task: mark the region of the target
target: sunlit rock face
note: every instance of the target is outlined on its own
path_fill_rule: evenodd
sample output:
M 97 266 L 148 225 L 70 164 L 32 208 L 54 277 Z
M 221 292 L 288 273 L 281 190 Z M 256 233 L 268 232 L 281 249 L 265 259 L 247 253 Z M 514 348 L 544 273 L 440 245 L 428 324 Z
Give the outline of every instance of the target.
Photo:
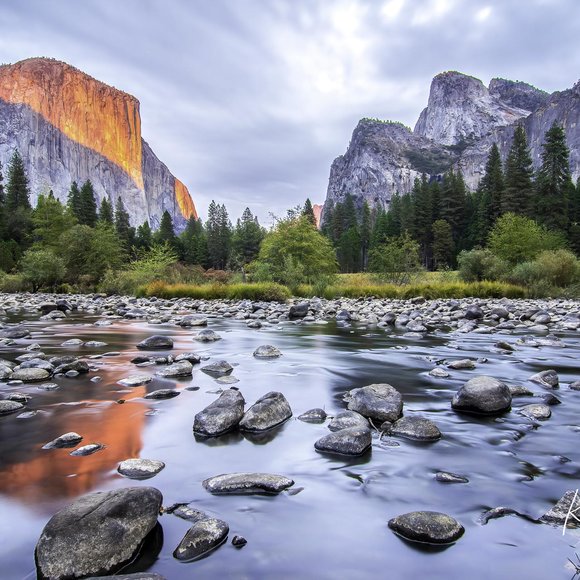
M 324 205 L 318 204 L 314 204 L 313 207 L 313 211 L 317 229 L 318 228 L 320 228 L 321 224 L 321 217 L 323 206 Z
M 72 181 L 83 182 L 87 179 L 92 180 L 98 203 L 106 196 L 114 203 L 119 195 L 122 199 L 135 225 L 149 219 L 152 225 L 158 224 L 163 211 L 167 208 L 179 228 L 192 215 L 197 216 L 193 202 L 187 190 L 152 153 L 141 137 L 141 124 L 138 99 L 98 81 L 69 65 L 58 61 L 42 58 L 33 58 L 10 65 L 0 65 L 0 161 L 6 165 L 16 147 L 21 153 L 28 170 L 33 200 L 52 189 L 58 199 L 65 200 Z

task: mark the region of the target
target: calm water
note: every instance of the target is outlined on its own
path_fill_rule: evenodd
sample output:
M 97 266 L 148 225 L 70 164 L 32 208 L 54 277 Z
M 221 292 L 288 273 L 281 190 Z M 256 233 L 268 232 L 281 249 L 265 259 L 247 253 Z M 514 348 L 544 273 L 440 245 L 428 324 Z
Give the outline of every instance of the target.
M 41 412 L 28 419 L 12 415 L 0 418 L 0 578 L 35 578 L 33 550 L 43 527 L 53 513 L 83 493 L 134 485 L 152 485 L 162 490 L 165 505 L 185 501 L 230 523 L 230 533 L 246 536 L 249 544 L 239 551 L 227 543 L 203 560 L 182 565 L 171 554 L 191 524 L 171 515 L 162 515 L 163 547 L 149 569 L 171 578 L 325 579 L 349 578 L 572 578 L 573 572 L 566 560 L 574 557 L 580 535 L 510 516 L 481 525 L 478 520 L 483 510 L 504 505 L 538 518 L 568 490 L 580 487 L 580 392 L 568 390 L 566 384 L 579 378 L 580 340 L 573 334 L 560 334 L 567 348 L 521 348 L 510 356 L 493 351 L 498 336 L 437 334 L 421 340 L 379 329 L 337 328 L 334 324 L 284 325 L 255 331 L 233 320 L 210 320 L 210 328 L 222 333 L 224 339 L 207 347 L 191 340 L 192 331 L 172 326 L 150 326 L 144 322 L 117 321 L 112 327 L 94 328 L 95 317 L 81 317 L 48 323 L 32 317 L 26 322 L 34 337 L 17 348 L 0 349 L 0 356 L 13 360 L 32 342 L 38 342 L 46 354 L 80 353 L 85 355 L 121 352 L 92 361 L 100 369 L 82 378 L 55 380 L 61 388 L 46 393 L 35 386 L 11 387 L 0 385 L 1 392 L 22 391 L 33 396 L 27 407 Z M 329 432 L 326 425 L 312 425 L 293 419 L 261 441 L 233 434 L 202 442 L 192 435 L 193 416 L 216 398 L 220 385 L 195 367 L 192 379 L 178 382 L 156 379 L 146 386 L 126 390 L 116 381 L 135 372 L 155 373 L 155 367 L 137 368 L 128 361 L 136 355 L 135 344 L 150 334 L 170 334 L 175 340 L 174 354 L 192 350 L 209 357 L 229 360 L 248 406 L 271 389 L 284 392 L 296 416 L 313 407 L 324 407 L 329 414 L 345 409 L 340 397 L 345 390 L 376 382 L 389 382 L 403 393 L 406 414 L 420 412 L 436 421 L 444 437 L 434 444 L 420 444 L 398 439 L 399 447 L 374 439 L 372 452 L 359 459 L 332 459 L 314 451 L 314 441 Z M 537 427 L 514 411 L 499 419 L 479 419 L 455 414 L 450 408 L 451 395 L 469 378 L 484 373 L 543 392 L 525 379 L 546 367 L 558 370 L 562 386 L 556 393 L 564 404 L 552 407 L 553 417 Z M 442 511 L 458 519 L 467 530 L 462 540 L 444 551 L 424 551 L 399 539 L 386 526 L 390 517 L 420 509 Z M 290 476 L 303 491 L 295 495 L 211 497 L 200 484 L 208 476 L 237 471 L 265 471 Z M 131 456 L 163 460 L 167 467 L 153 479 L 139 483 L 117 475 L 118 462 Z M 42 445 L 69 430 L 84 435 L 84 443 L 105 443 L 106 449 L 88 457 L 71 457 L 68 449 L 42 450 Z M 429 377 L 434 360 L 485 356 L 489 360 L 472 371 L 453 371 L 450 380 Z M 284 356 L 274 361 L 255 360 L 251 354 L 258 345 L 275 344 Z M 468 485 L 446 485 L 433 480 L 439 469 L 467 475 Z M 148 392 L 174 385 L 183 392 L 173 400 L 151 401 L 142 398 Z M 108 346 L 94 349 L 60 347 L 69 338 L 106 341 Z M 514 399 L 514 410 L 532 399 Z M 88 379 L 97 373 L 104 379 L 96 385 Z

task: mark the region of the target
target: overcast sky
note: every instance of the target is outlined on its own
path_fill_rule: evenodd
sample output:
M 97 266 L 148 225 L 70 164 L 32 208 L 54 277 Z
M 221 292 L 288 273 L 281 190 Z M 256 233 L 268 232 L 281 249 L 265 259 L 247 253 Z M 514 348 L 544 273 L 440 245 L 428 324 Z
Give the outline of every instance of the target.
M 158 156 L 188 187 L 203 219 L 211 199 L 225 203 L 233 219 L 248 205 L 267 225 L 269 211 L 278 214 L 310 197 L 314 203 L 324 201 L 331 161 L 345 151 L 357 120 L 365 116 L 399 120 L 412 127 L 427 101 L 431 77 L 444 70 L 458 70 L 482 79 L 487 84 L 493 76 L 522 80 L 549 91 L 567 89 L 580 78 L 580 0 L 567 0 L 187 0 L 2 0 L 0 4 L 0 62 L 7 63 L 34 56 L 47 56 L 66 61 L 94 77 L 136 96 L 141 101 L 142 133 Z

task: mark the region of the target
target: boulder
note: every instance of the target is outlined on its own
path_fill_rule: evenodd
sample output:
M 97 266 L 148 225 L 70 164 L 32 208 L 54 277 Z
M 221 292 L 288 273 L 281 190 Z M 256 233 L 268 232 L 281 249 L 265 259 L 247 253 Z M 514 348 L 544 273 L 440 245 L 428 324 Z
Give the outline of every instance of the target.
M 181 320 L 176 324 L 184 328 L 191 327 L 202 327 L 207 326 L 208 321 L 205 316 L 197 315 L 187 315 L 181 318 Z
M 205 518 L 195 523 L 187 532 L 172 555 L 178 560 L 183 561 L 192 561 L 201 558 L 217 548 L 226 541 L 229 530 L 229 526 L 225 521 L 215 518 Z
M 448 368 L 455 370 L 468 370 L 476 368 L 476 363 L 469 359 L 462 359 L 460 360 L 454 361 L 448 364 Z
M 202 371 L 213 376 L 223 376 L 229 374 L 233 371 L 233 367 L 225 360 L 219 360 L 212 363 L 201 368 Z
M 117 468 L 118 473 L 130 479 L 148 479 L 158 474 L 162 470 L 164 469 L 165 465 L 162 461 L 139 458 L 133 458 L 122 461 Z
M 549 370 L 545 370 L 535 374 L 530 377 L 529 380 L 538 384 L 539 384 L 545 388 L 556 389 L 559 387 L 559 378 L 555 370 L 551 369 Z
M 14 371 L 10 378 L 11 381 L 18 380 L 25 382 L 30 382 L 41 381 L 45 380 L 51 376 L 51 373 L 45 369 L 39 368 L 21 368 Z
M 242 395 L 238 390 L 232 388 L 224 391 L 217 400 L 195 415 L 193 427 L 194 433 L 205 437 L 215 437 L 223 434 L 237 427 L 244 414 L 244 407 L 245 401 Z
M 64 448 L 76 446 L 83 438 L 81 435 L 75 432 L 68 432 L 56 438 L 43 446 L 42 449 Z
M 141 350 L 145 350 L 172 349 L 174 344 L 172 339 L 168 336 L 160 335 L 154 335 L 145 339 L 137 344 L 137 348 Z
M 162 496 L 159 490 L 149 487 L 134 487 L 104 492 L 91 493 L 80 498 L 54 515 L 45 526 L 38 541 L 35 553 L 37 570 L 39 578 L 73 578 L 113 573 L 132 560 L 136 555 L 145 538 L 155 527 L 162 501 Z
M 395 388 L 388 384 L 373 384 L 364 387 L 353 389 L 346 394 L 344 398 L 347 401 L 349 410 L 355 411 L 366 417 L 382 422 L 387 421 L 393 422 L 399 418 L 402 414 L 403 406 L 402 396 Z
M 280 357 L 282 354 L 280 350 L 274 346 L 270 345 L 261 345 L 253 352 L 253 356 L 257 358 L 268 359 Z
M 24 408 L 24 406 L 21 402 L 6 400 L 0 400 L 0 416 L 10 414 L 18 411 Z
M 355 427 L 362 428 L 369 428 L 369 420 L 361 415 L 361 414 L 354 411 L 347 410 L 337 414 L 331 421 L 328 426 L 329 429 L 334 432 L 347 428 L 351 428 Z
M 209 492 L 213 494 L 277 494 L 294 485 L 294 481 L 287 477 L 275 474 L 261 473 L 233 473 L 231 474 L 224 474 L 212 477 L 203 481 L 203 487 Z
M 168 378 L 179 377 L 191 377 L 193 370 L 193 366 L 189 361 L 185 360 L 181 360 L 164 368 L 159 369 L 156 373 L 156 375 Z
M 519 409 L 520 414 L 527 417 L 531 419 L 540 420 L 548 420 L 551 416 L 551 411 L 549 406 L 545 404 L 529 404 Z
M 176 397 L 180 395 L 180 391 L 173 389 L 159 389 L 149 393 L 144 396 L 145 399 L 152 399 L 157 400 L 168 399 Z
M 308 315 L 309 303 L 307 302 L 302 302 L 291 306 L 288 313 L 288 317 L 291 319 L 303 318 Z
M 538 519 L 543 523 L 546 523 L 559 526 L 565 525 L 569 528 L 577 528 L 579 525 L 578 517 L 580 513 L 580 495 L 577 490 L 568 490 L 552 508 Z
M 316 441 L 314 446 L 317 451 L 327 453 L 354 456 L 358 456 L 363 454 L 370 449 L 372 442 L 372 437 L 369 427 L 350 427 L 329 434 Z
M 205 329 L 200 331 L 195 335 L 193 336 L 193 340 L 201 342 L 214 342 L 220 340 L 223 338 L 214 331 L 210 329 Z
M 118 385 L 119 384 L 126 387 L 137 387 L 151 382 L 152 378 L 150 375 L 140 374 L 135 375 L 131 375 L 122 379 L 118 381 Z
M 462 525 L 450 516 L 439 512 L 427 511 L 417 511 L 408 513 L 395 517 L 388 522 L 388 526 L 398 535 L 409 541 L 431 544 L 442 545 L 454 543 L 462 536 L 465 530 Z
M 268 393 L 259 399 L 248 409 L 239 423 L 240 431 L 259 432 L 267 430 L 277 426 L 284 422 L 292 416 L 292 410 L 287 400 L 282 393 L 273 391 Z
M 497 379 L 487 376 L 478 376 L 468 381 L 454 396 L 452 402 L 452 408 L 457 411 L 467 413 L 491 415 L 500 414 L 509 410 L 511 406 L 512 397 L 509 389 L 507 385 Z
M 322 423 L 327 419 L 327 415 L 324 409 L 319 408 L 315 408 L 307 411 L 303 413 L 297 417 L 301 421 L 309 423 Z
M 441 438 L 441 432 L 434 422 L 421 416 L 413 415 L 398 419 L 390 428 L 389 434 L 393 436 L 397 436 L 418 441 L 422 441 L 426 442 L 435 441 Z

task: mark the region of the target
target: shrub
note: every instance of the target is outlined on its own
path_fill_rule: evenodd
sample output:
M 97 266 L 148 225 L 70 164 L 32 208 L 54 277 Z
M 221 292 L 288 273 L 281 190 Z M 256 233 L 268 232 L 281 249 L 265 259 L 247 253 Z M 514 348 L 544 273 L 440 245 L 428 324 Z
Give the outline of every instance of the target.
M 371 251 L 369 257 L 369 269 L 377 274 L 381 280 L 400 285 L 409 283 L 412 277 L 421 271 L 421 267 L 419 255 L 419 244 L 406 233 L 400 236 L 378 246 Z
M 457 257 L 459 272 L 459 276 L 463 281 L 470 282 L 475 282 L 485 280 L 496 280 L 501 278 L 509 269 L 508 263 L 496 256 L 488 249 L 475 249 L 477 250 L 463 251 Z
M 553 251 L 545 251 L 539 254 L 535 261 L 539 269 L 542 273 L 542 277 L 557 287 L 567 287 L 578 280 L 580 273 L 580 265 L 575 255 L 571 251 L 561 249 Z
M 65 264 L 63 259 L 56 255 L 52 250 L 46 249 L 29 249 L 23 255 L 20 264 L 24 280 L 32 285 L 32 291 L 35 292 L 43 287 L 53 289 L 65 278 Z
M 0 275 L 0 292 L 13 293 L 24 292 L 30 290 L 30 284 L 24 278 L 21 274 L 4 274 L 3 271 Z

